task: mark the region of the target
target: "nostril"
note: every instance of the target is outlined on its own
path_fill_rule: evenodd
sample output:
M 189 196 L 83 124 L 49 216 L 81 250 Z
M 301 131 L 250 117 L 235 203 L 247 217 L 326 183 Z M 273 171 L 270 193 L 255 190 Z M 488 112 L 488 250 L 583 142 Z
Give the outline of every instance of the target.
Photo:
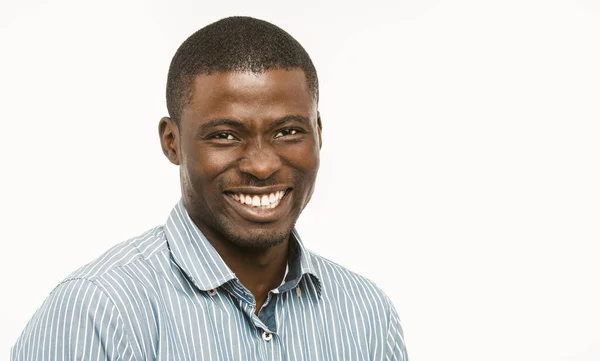
M 253 152 L 239 161 L 239 168 L 241 172 L 248 174 L 263 180 L 268 178 L 280 169 L 282 165 L 280 158 L 276 154 L 262 150 L 260 151 Z

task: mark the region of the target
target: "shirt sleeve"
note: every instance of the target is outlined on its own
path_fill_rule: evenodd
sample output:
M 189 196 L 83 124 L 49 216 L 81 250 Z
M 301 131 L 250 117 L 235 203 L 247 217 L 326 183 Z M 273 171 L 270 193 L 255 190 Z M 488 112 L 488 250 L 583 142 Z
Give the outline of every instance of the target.
M 91 281 L 84 279 L 72 279 L 62 283 L 54 290 L 29 322 L 14 346 L 11 350 L 11 361 L 35 360 L 40 361 L 59 360 L 63 361 L 88 360 L 105 360 L 118 361 L 133 360 L 133 354 L 126 335 L 122 318 L 114 304 L 102 289 Z
M 408 356 L 405 343 L 403 331 L 397 311 L 396 311 L 390 301 L 389 306 L 389 320 L 386 344 L 386 352 L 384 360 L 387 361 L 408 361 Z

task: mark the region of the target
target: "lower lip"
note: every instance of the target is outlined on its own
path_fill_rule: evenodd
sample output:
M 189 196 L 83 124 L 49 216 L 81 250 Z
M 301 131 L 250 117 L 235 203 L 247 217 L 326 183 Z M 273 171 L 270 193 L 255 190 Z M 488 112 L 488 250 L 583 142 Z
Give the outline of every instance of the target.
M 254 207 L 243 204 L 236 200 L 229 194 L 224 195 L 227 200 L 241 217 L 249 221 L 259 223 L 268 223 L 276 221 L 284 216 L 289 207 L 291 200 L 290 194 L 293 190 L 288 190 L 275 208 L 270 208 Z

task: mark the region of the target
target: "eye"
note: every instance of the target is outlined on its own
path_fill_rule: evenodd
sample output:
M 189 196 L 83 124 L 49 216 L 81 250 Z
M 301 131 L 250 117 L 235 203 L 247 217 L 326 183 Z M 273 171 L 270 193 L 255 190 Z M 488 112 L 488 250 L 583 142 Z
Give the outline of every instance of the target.
M 291 128 L 287 128 L 283 130 L 276 133 L 275 138 L 277 138 L 285 136 L 289 136 L 294 135 L 298 133 L 298 130 L 296 129 Z
M 211 137 L 214 139 L 221 140 L 235 140 L 235 137 L 230 133 L 226 132 L 222 132 L 220 133 L 215 134 Z

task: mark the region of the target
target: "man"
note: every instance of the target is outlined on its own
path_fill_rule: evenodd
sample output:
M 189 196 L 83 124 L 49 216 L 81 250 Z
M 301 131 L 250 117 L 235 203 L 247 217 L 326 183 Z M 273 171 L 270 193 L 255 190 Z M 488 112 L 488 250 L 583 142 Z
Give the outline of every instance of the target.
M 159 121 L 161 148 L 168 159 L 180 168 L 182 198 L 163 225 L 116 246 L 95 261 L 76 271 L 56 288 L 28 324 L 10 354 L 16 360 L 408 360 L 398 316 L 388 298 L 372 282 L 306 250 L 293 226 L 312 195 L 319 164 L 322 125 L 318 110 L 318 78 L 312 62 L 300 44 L 283 30 L 265 21 L 244 17 L 231 17 L 209 25 L 189 37 L 177 51 L 171 63 L 167 83 L 167 104 L 169 115 Z

